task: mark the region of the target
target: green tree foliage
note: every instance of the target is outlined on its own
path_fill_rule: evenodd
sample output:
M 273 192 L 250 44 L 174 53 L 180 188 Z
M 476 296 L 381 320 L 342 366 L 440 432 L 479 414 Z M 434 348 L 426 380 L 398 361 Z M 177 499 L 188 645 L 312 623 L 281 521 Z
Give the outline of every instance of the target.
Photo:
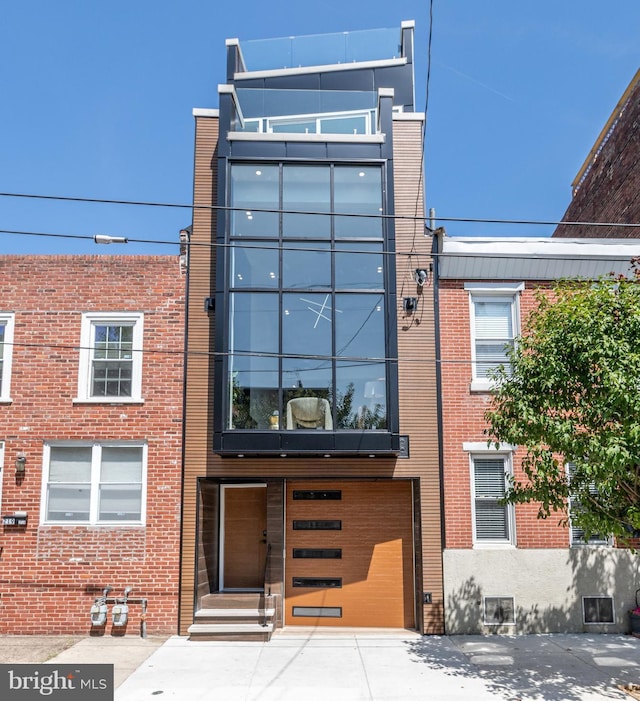
M 496 386 L 492 403 L 485 416 L 489 427 L 486 432 L 491 442 L 516 444 L 524 452 L 523 465 L 525 480 L 512 479 L 505 501 L 513 503 L 539 502 L 539 517 L 545 518 L 556 512 L 566 512 L 568 497 L 573 496 L 572 522 L 588 534 L 611 534 L 623 542 L 640 530 L 640 275 L 630 277 L 608 276 L 597 281 L 568 281 L 557 283 L 551 292 L 542 290 L 537 292 L 537 306 L 523 325 L 524 331 L 510 355 L 511 368 L 501 367 L 495 373 Z M 575 465 L 570 485 L 567 474 L 567 462 Z

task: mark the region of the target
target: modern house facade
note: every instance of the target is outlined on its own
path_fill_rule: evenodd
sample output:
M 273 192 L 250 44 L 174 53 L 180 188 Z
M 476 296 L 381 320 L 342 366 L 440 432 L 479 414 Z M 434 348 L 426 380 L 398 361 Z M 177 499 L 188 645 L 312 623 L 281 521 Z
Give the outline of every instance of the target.
M 0 632 L 4 634 L 131 634 L 176 632 L 180 519 L 185 277 L 177 256 L 0 256 L 0 497 L 2 524 L 0 551 Z M 110 585 L 104 620 L 91 607 Z M 124 589 L 130 588 L 128 621 L 123 615 Z
M 194 217 L 190 236 L 180 633 L 198 637 L 267 637 L 280 626 L 362 626 L 410 628 L 429 633 L 443 633 L 441 543 L 434 328 L 429 243 L 424 237 L 422 155 L 424 115 L 415 111 L 413 71 L 413 22 L 395 29 L 255 42 L 227 41 L 227 81 L 219 87 L 219 109 L 195 109 Z
M 633 240 L 480 238 L 468 239 L 443 237 L 437 239 L 435 248 L 437 317 L 440 337 L 439 358 L 443 438 L 445 622 L 448 634 L 568 632 L 617 632 L 629 630 L 627 611 L 635 606 L 637 555 L 619 547 L 604 535 L 585 541 L 583 531 L 560 523 L 561 517 L 539 520 L 537 504 L 507 505 L 500 503 L 509 473 L 522 478 L 521 453 L 516 446 L 502 445 L 500 450 L 488 446 L 483 416 L 491 401 L 490 369 L 507 361 L 506 348 L 514 343 L 535 304 L 534 291 L 548 289 L 555 279 L 579 277 L 593 280 L 611 272 L 629 273 L 631 259 L 640 254 L 640 246 Z

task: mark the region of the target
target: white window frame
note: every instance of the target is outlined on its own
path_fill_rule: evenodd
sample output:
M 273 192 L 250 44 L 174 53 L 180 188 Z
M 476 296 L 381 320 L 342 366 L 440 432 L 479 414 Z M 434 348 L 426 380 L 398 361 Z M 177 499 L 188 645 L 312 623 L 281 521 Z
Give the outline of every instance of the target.
M 472 377 L 470 391 L 491 391 L 494 384 L 489 378 L 477 376 L 476 353 L 475 315 L 475 302 L 487 300 L 496 301 L 505 301 L 511 303 L 512 329 L 514 339 L 520 334 L 520 294 L 525 288 L 524 282 L 516 283 L 464 283 L 464 289 L 469 292 L 469 316 L 470 320 Z
M 13 350 L 14 341 L 15 317 L 14 313 L 8 313 L 0 312 L 0 325 L 3 325 L 5 329 L 4 333 L 3 352 L 2 368 L 0 372 L 0 403 L 11 403 L 11 399 L 10 392 Z
M 516 545 L 516 533 L 515 510 L 513 503 L 505 505 L 508 537 L 503 539 L 494 539 L 478 538 L 477 534 L 476 519 L 475 461 L 475 459 L 499 458 L 503 460 L 505 476 L 505 488 L 507 484 L 507 476 L 513 474 L 513 453 L 516 447 L 509 444 L 502 444 L 499 450 L 489 447 L 486 442 L 463 443 L 463 450 L 468 453 L 470 476 L 471 517 L 472 521 L 473 549 L 513 549 Z
M 511 595 L 485 595 L 482 600 L 483 602 L 482 606 L 483 610 L 483 624 L 486 626 L 516 626 L 516 614 L 515 597 Z M 488 599 L 510 600 L 513 620 L 509 621 L 498 621 L 487 619 L 487 601 Z
M 128 403 L 143 403 L 142 392 L 143 334 L 144 315 L 140 312 L 122 312 L 106 313 L 92 312 L 82 314 L 79 360 L 78 395 L 74 400 L 75 403 L 115 403 L 119 404 Z M 95 327 L 101 325 L 133 325 L 133 344 L 131 396 L 91 396 L 91 373 L 94 347 Z
M 584 537 L 584 530 L 573 526 L 571 518 L 571 512 L 573 504 L 579 501 L 575 497 L 569 496 L 567 507 L 569 520 L 569 533 L 570 547 L 582 547 L 605 546 L 612 547 L 614 540 L 610 537 L 603 538 L 600 534 L 593 534 L 587 541 Z M 566 462 L 567 475 L 570 481 L 573 466 L 572 462 Z M 591 483 L 589 487 L 591 493 L 597 493 L 597 488 L 595 483 Z
M 582 595 L 582 616 L 584 625 L 593 625 L 595 626 L 612 625 L 616 624 L 616 613 L 615 602 L 613 596 L 606 594 L 597 594 L 593 595 Z M 586 599 L 603 600 L 611 600 L 612 620 L 608 621 L 586 621 Z
M 70 527 L 87 525 L 103 527 L 142 526 L 146 524 L 147 463 L 148 455 L 148 446 L 146 441 L 51 441 L 45 443 L 43 449 L 43 459 L 40 519 L 41 525 L 54 525 Z M 67 521 L 47 519 L 48 505 L 49 469 L 50 465 L 51 449 L 57 447 L 92 447 L 90 494 L 90 516 L 88 520 L 81 520 Z M 140 520 L 99 520 L 99 491 L 100 483 L 101 451 L 103 447 L 141 447 L 141 458 L 142 462 Z

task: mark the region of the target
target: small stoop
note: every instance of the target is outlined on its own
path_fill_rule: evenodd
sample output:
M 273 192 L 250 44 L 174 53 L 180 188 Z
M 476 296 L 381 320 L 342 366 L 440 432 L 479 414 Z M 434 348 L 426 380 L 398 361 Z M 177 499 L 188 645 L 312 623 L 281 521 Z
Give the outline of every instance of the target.
M 274 597 L 255 593 L 220 593 L 203 596 L 200 609 L 195 613 L 194 622 L 188 630 L 190 640 L 213 641 L 232 640 L 265 642 L 269 640 L 273 632 L 275 612 Z

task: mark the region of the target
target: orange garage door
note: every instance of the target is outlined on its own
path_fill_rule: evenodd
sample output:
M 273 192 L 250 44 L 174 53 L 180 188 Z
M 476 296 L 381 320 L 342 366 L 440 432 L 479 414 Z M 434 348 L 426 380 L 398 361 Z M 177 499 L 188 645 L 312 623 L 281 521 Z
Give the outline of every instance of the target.
M 410 482 L 404 481 L 294 481 L 287 484 L 287 512 L 285 608 L 287 625 L 307 625 L 369 627 L 414 627 L 414 593 L 412 492 Z

